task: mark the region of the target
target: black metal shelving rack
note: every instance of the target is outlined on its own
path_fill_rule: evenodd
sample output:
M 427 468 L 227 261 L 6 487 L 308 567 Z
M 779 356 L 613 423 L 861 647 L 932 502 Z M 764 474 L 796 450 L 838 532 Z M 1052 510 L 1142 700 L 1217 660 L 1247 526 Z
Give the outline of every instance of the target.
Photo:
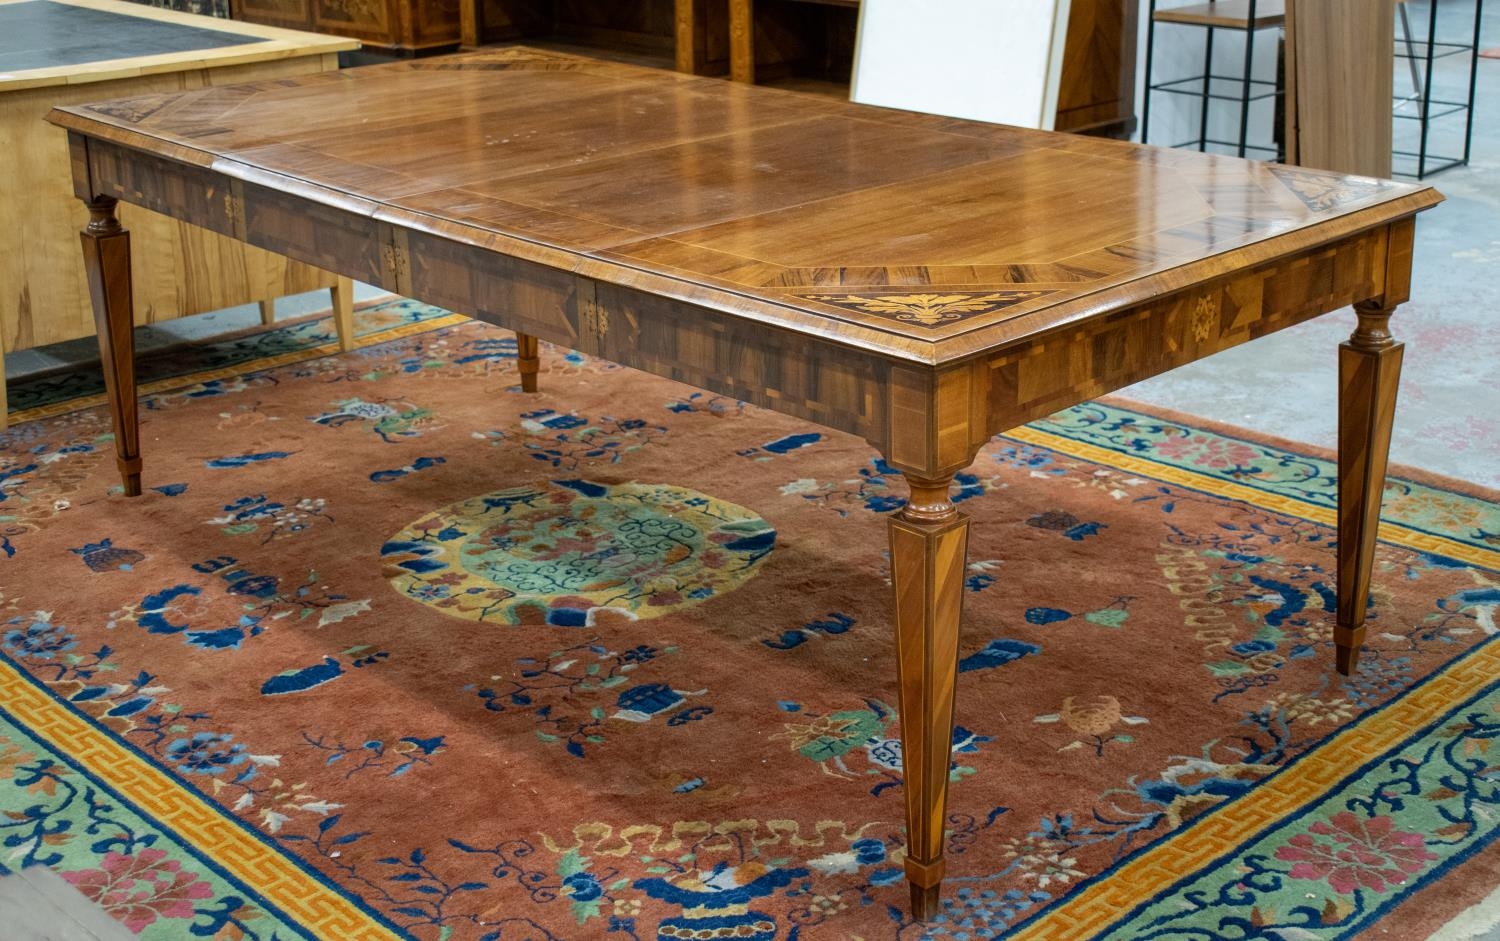
M 1184 95 L 1200 99 L 1198 138 L 1169 144 L 1173 147 L 1192 147 L 1205 152 L 1210 145 L 1229 148 L 1239 157 L 1267 155 L 1269 160 L 1283 159 L 1283 142 L 1276 140 L 1270 145 L 1251 144 L 1247 139 L 1251 104 L 1258 101 L 1283 98 L 1283 84 L 1279 75 L 1274 79 L 1254 78 L 1255 34 L 1268 29 L 1280 29 L 1284 21 L 1284 14 L 1257 12 L 1282 6 L 1269 0 L 1249 0 L 1245 3 L 1214 0 L 1190 7 L 1174 7 L 1158 10 L 1157 0 L 1151 0 L 1149 7 L 1145 64 L 1146 86 L 1142 110 L 1141 141 L 1149 142 L 1151 99 L 1154 92 Z M 1159 24 L 1197 27 L 1205 30 L 1203 74 L 1159 83 L 1152 82 L 1156 29 Z M 1245 36 L 1243 75 L 1217 75 L 1214 70 L 1214 41 L 1216 30 L 1243 32 Z M 1214 139 L 1208 136 L 1210 103 L 1215 100 L 1234 102 L 1239 104 L 1239 140 Z M 1176 18 L 1186 10 L 1211 11 L 1216 5 L 1226 8 L 1223 15 L 1207 17 L 1212 22 L 1197 22 Z
M 1467 42 L 1438 41 L 1438 8 L 1440 0 L 1429 0 L 1425 40 L 1412 40 L 1410 32 L 1407 4 L 1403 2 L 1398 7 L 1404 35 L 1397 38 L 1395 58 L 1409 62 L 1414 90 L 1412 96 L 1394 96 L 1394 119 L 1419 122 L 1417 151 L 1394 150 L 1392 156 L 1416 161 L 1414 174 L 1396 168 L 1396 175 L 1413 176 L 1419 179 L 1469 162 L 1472 133 L 1478 56 L 1483 0 L 1474 0 L 1473 32 Z M 1468 53 L 1470 59 L 1465 100 L 1457 101 L 1433 97 L 1434 63 L 1439 59 Z M 1428 152 L 1433 122 L 1459 114 L 1464 114 L 1464 131 L 1461 155 L 1435 155 Z M 1416 113 L 1403 113 L 1403 107 L 1416 104 Z

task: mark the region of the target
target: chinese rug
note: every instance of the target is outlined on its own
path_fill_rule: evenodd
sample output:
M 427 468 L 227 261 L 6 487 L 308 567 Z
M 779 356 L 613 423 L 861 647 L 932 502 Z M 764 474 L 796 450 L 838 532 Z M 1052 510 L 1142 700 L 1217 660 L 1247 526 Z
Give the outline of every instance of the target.
M 558 349 L 545 349 L 540 394 L 520 393 L 511 334 L 402 300 L 362 310 L 363 350 L 323 356 L 327 323 L 302 322 L 171 355 L 142 396 L 146 495 L 119 496 L 107 412 L 88 405 L 86 376 L 54 377 L 12 392 L 31 417 L 0 437 L 0 871 L 48 865 L 143 939 L 552 939 L 1307 939 L 1424 936 L 1500 886 L 1500 506 L 1495 495 L 1407 473 L 1389 481 L 1363 664 L 1349 680 L 1332 672 L 1334 471 L 1325 454 L 1111 402 L 1086 404 L 994 439 L 954 490 L 973 525 L 954 733 L 944 914 L 924 927 L 905 915 L 901 765 L 889 625 L 885 517 L 900 507 L 905 488 L 863 441 Z

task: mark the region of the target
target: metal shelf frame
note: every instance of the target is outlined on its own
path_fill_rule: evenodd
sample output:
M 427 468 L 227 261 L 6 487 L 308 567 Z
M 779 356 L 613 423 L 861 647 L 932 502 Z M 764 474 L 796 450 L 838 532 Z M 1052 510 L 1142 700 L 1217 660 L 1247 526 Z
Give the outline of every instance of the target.
M 1394 150 L 1393 156 L 1415 159 L 1415 173 L 1396 172 L 1402 176 L 1413 176 L 1420 180 L 1441 171 L 1468 164 L 1470 157 L 1483 0 L 1474 0 L 1473 34 L 1465 41 L 1439 40 L 1437 24 L 1440 0 L 1429 0 L 1425 39 L 1413 40 L 1407 6 L 1404 0 L 1398 6 L 1404 40 L 1398 37 L 1395 56 L 1409 62 L 1414 92 L 1409 96 L 1397 96 L 1392 103 L 1396 109 L 1411 103 L 1417 104 L 1417 114 L 1407 114 L 1394 110 L 1394 119 L 1419 121 L 1418 146 L 1416 151 Z M 1434 64 L 1439 59 L 1462 54 L 1470 55 L 1466 94 L 1464 100 L 1438 99 L 1432 96 Z M 1460 113 L 1464 115 L 1462 155 L 1436 155 L 1430 152 L 1429 144 L 1433 122 Z
M 1201 14 L 1190 20 L 1158 15 L 1158 0 L 1150 0 L 1145 62 L 1146 86 L 1141 117 L 1141 141 L 1149 142 L 1152 94 L 1184 95 L 1201 99 L 1198 137 L 1170 145 L 1205 150 L 1210 146 L 1227 148 L 1240 157 L 1267 154 L 1273 159 L 1282 159 L 1285 153 L 1279 140 L 1274 147 L 1247 142 L 1250 107 L 1256 101 L 1284 98 L 1284 83 L 1279 73 L 1275 81 L 1253 76 L 1253 56 L 1257 32 L 1282 28 L 1283 22 L 1274 14 L 1257 16 L 1257 4 L 1274 9 L 1275 0 L 1251 0 L 1231 6 L 1239 15 L 1224 14 L 1207 23 Z M 1424 35 L 1414 36 L 1406 1 L 1396 4 L 1402 30 L 1394 48 L 1394 60 L 1408 62 L 1413 94 L 1393 98 L 1393 120 L 1419 122 L 1416 150 L 1393 149 L 1393 155 L 1409 167 L 1394 170 L 1395 174 L 1420 179 L 1453 167 L 1467 165 L 1470 157 L 1483 0 L 1473 0 L 1473 34 L 1465 39 L 1438 36 L 1438 10 L 1443 0 L 1428 0 Z M 1206 29 L 1202 74 L 1161 82 L 1152 82 L 1157 24 Z M 1458 99 L 1433 97 L 1434 64 L 1441 59 L 1468 54 L 1467 86 Z M 1214 73 L 1214 36 L 1220 30 L 1245 33 L 1245 58 L 1242 76 Z M 1239 140 L 1214 139 L 1209 136 L 1209 106 L 1213 100 L 1239 104 Z M 1463 146 L 1460 154 L 1433 154 L 1431 143 L 1434 122 L 1463 114 Z M 1416 113 L 1403 113 L 1403 108 L 1416 104 Z M 1218 0 L 1210 0 L 1202 8 L 1211 9 Z
M 1257 17 L 1257 5 L 1272 6 L 1271 0 L 1248 0 L 1243 18 L 1236 18 L 1234 26 L 1157 18 L 1159 0 L 1150 0 L 1148 17 L 1146 54 L 1144 63 L 1146 82 L 1141 121 L 1141 142 L 1149 143 L 1151 100 L 1154 92 L 1191 96 L 1201 99 L 1198 138 L 1171 146 L 1178 147 L 1196 146 L 1199 151 L 1206 151 L 1209 145 L 1231 148 L 1237 156 L 1246 157 L 1250 152 L 1269 153 L 1276 160 L 1282 155 L 1281 146 L 1260 146 L 1249 143 L 1247 139 L 1251 103 L 1262 100 L 1283 98 L 1284 90 L 1281 80 L 1255 79 L 1253 69 L 1256 34 L 1266 29 L 1282 29 L 1282 17 L 1274 15 Z M 1155 48 L 1155 36 L 1158 22 L 1167 25 L 1206 29 L 1202 74 L 1164 82 L 1152 82 Z M 1214 66 L 1215 33 L 1220 30 L 1245 33 L 1243 74 L 1236 76 L 1215 75 Z M 1227 141 L 1209 138 L 1209 103 L 1216 100 L 1239 103 L 1239 140 Z M 1213 82 L 1223 82 L 1238 87 L 1235 94 L 1217 94 Z M 1218 0 L 1209 0 L 1209 8 Z M 1197 84 L 1197 90 L 1186 87 Z

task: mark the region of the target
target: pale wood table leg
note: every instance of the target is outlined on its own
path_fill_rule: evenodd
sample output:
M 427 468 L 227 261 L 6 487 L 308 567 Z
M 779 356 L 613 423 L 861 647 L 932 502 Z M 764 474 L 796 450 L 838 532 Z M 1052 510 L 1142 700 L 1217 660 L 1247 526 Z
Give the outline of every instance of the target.
M 516 332 L 517 348 L 517 360 L 523 392 L 534 393 L 538 391 L 538 377 L 540 360 L 538 339 L 534 336 Z
M 357 344 L 354 321 L 353 308 L 354 304 L 352 279 L 340 276 L 330 289 L 331 307 L 341 350 L 347 352 L 354 349 Z
M 260 314 L 260 318 L 263 325 L 270 325 L 274 323 L 275 319 L 275 298 L 269 298 L 258 301 Z
M 728 0 L 730 23 L 729 27 L 730 61 L 731 81 L 747 83 L 755 83 L 754 32 L 754 0 Z
M 1403 349 L 1389 333 L 1388 324 L 1395 307 L 1366 302 L 1356 306 L 1359 322 L 1350 339 L 1340 346 L 1339 359 L 1338 506 L 1336 663 L 1339 673 L 1351 676 L 1356 670 L 1365 632 L 1365 620 Z
M 84 200 L 90 214 L 90 220 L 80 234 L 88 286 L 94 312 L 103 373 L 114 426 L 118 466 L 125 492 L 130 497 L 141 493 L 141 467 L 133 338 L 133 318 L 129 236 L 115 215 L 117 201 L 107 196 Z
M 943 852 L 957 666 L 958 640 L 969 521 L 947 498 L 951 477 L 929 480 L 907 476 L 912 493 L 907 506 L 889 520 L 904 784 L 906 798 L 907 848 L 905 867 L 914 918 L 924 922 L 938 913 L 941 882 L 945 871 Z

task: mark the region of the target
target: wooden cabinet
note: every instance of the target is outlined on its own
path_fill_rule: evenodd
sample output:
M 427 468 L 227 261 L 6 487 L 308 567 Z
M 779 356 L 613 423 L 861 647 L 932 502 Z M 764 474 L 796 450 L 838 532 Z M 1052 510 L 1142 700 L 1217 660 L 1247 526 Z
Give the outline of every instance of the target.
M 349 36 L 360 40 L 366 49 L 399 55 L 423 55 L 453 50 L 463 41 L 469 45 L 524 39 L 546 39 L 654 56 L 669 64 L 674 58 L 680 28 L 688 40 L 685 48 L 702 50 L 702 58 L 717 57 L 723 71 L 727 70 L 727 29 L 724 16 L 692 15 L 695 9 L 706 12 L 707 0 L 491 0 L 232 0 L 232 16 L 245 21 Z M 708 26 L 717 19 L 717 32 Z M 687 20 L 679 23 L 684 10 Z
M 678 70 L 698 74 L 722 74 L 728 71 L 728 29 L 723 0 L 637 0 L 628 3 L 615 0 L 462 0 L 462 40 L 467 47 L 506 41 L 543 41 L 601 49 L 652 64 L 674 65 Z
M 361 41 L 367 49 L 407 55 L 447 51 L 457 47 L 460 34 L 459 0 L 231 0 L 231 16 L 242 21 L 351 37 Z

